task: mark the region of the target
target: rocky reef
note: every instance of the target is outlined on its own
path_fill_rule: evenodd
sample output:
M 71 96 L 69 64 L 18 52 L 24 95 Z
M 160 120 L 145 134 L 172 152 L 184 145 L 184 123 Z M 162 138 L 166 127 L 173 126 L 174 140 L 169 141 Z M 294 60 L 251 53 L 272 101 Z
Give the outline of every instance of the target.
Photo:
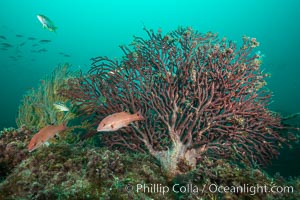
M 19 129 L 11 128 L 7 128 L 3 129 L 0 133 L 0 180 L 4 180 L 7 175 L 17 166 L 25 159 L 27 158 L 28 154 L 28 150 L 27 150 L 25 145 L 30 141 L 32 133 L 35 131 L 31 130 L 29 130 L 24 126 Z
M 261 169 L 239 166 L 222 159 L 216 160 L 205 158 L 196 170 L 183 175 L 179 175 L 171 180 L 165 175 L 158 162 L 151 156 L 143 153 L 121 152 L 101 147 L 96 147 L 89 141 L 77 144 L 72 144 L 62 141 L 41 148 L 29 154 L 25 146 L 29 141 L 30 130 L 17 130 L 12 128 L 3 130 L 0 137 L 1 146 L 0 151 L 1 180 L 0 187 L 0 199 L 73 199 L 197 199 L 300 199 L 300 179 L 293 179 L 287 180 L 279 175 L 271 177 Z M 251 191 L 245 192 L 213 192 L 214 187 L 249 187 L 258 185 L 270 188 L 274 186 L 292 186 L 293 192 L 272 193 Z

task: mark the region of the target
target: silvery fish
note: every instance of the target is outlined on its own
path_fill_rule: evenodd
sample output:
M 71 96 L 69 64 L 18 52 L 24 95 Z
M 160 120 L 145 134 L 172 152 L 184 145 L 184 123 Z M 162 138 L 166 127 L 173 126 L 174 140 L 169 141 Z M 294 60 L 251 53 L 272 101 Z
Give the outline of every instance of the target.
M 47 28 L 50 32 L 56 32 L 57 28 L 54 24 L 47 16 L 39 14 L 40 15 L 37 15 L 38 20 L 40 21 L 43 26 L 43 28 Z
M 65 104 L 61 103 L 54 103 L 53 106 L 60 111 L 67 112 L 69 111 L 69 109 Z

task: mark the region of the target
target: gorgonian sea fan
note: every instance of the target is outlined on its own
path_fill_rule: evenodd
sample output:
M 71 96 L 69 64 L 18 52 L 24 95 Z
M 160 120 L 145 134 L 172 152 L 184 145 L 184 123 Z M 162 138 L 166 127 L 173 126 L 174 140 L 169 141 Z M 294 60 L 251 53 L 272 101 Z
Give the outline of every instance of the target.
M 224 39 L 219 39 L 217 35 L 210 33 L 202 34 L 189 28 L 180 28 L 165 35 L 160 32 L 155 33 L 151 30 L 145 30 L 149 38 L 135 37 L 131 47 L 121 46 L 124 56 L 119 60 L 113 60 L 106 57 L 99 57 L 93 58 L 93 66 L 87 75 L 83 75 L 78 79 L 70 79 L 69 84 L 69 90 L 63 90 L 62 93 L 75 101 L 80 103 L 81 111 L 87 115 L 94 114 L 97 123 L 106 116 L 116 112 L 127 111 L 132 113 L 141 110 L 146 120 L 131 125 L 116 132 L 102 133 L 101 138 L 105 145 L 119 147 L 125 147 L 135 151 L 148 152 L 159 160 L 164 168 L 171 177 L 177 174 L 183 173 L 188 169 L 193 169 L 203 156 L 228 158 L 241 160 L 247 163 L 264 163 L 278 154 L 278 146 L 286 140 L 281 136 L 279 131 L 282 127 L 280 117 L 267 108 L 272 93 L 265 88 L 265 75 L 260 70 L 261 61 L 259 55 L 253 53 L 253 49 L 259 45 L 255 38 L 244 37 L 240 48 L 235 43 Z

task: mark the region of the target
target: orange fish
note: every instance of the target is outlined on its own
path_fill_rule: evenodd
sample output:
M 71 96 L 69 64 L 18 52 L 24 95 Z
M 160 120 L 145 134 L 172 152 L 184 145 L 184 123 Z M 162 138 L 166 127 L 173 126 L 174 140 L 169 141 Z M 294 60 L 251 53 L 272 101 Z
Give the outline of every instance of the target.
M 125 112 L 123 112 L 115 113 L 104 118 L 99 124 L 97 130 L 98 132 L 111 131 L 116 131 L 120 129 L 121 128 L 128 126 L 131 122 L 143 120 L 145 119 L 140 112 L 138 112 L 134 114 L 132 114 Z
M 63 124 L 55 126 L 56 125 L 50 125 L 43 128 L 37 133 L 33 136 L 28 146 L 28 148 L 29 152 L 30 152 L 36 149 L 41 146 L 41 145 L 46 143 L 49 139 L 54 137 L 54 136 L 60 132 L 65 130 L 67 128 L 65 123 L 63 123 Z

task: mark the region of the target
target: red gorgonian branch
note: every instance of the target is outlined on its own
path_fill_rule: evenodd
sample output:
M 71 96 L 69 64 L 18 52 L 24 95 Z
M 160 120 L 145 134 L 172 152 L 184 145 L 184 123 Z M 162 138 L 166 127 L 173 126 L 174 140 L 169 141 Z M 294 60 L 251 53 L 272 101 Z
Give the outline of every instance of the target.
M 62 90 L 62 94 L 80 104 L 82 114 L 95 116 L 95 124 L 106 116 L 118 112 L 125 111 L 133 113 L 141 110 L 146 120 L 134 123 L 127 127 L 114 132 L 100 134 L 103 143 L 109 146 L 124 147 L 136 151 L 148 152 L 159 160 L 164 168 L 171 177 L 177 174 L 183 173 L 188 169 L 195 168 L 196 164 L 205 156 L 238 159 L 248 163 L 264 163 L 278 154 L 278 146 L 286 140 L 281 136 L 279 131 L 282 127 L 280 117 L 267 109 L 271 94 L 264 86 L 267 74 L 263 74 L 260 70 L 261 61 L 259 55 L 253 53 L 253 49 L 259 45 L 255 38 L 243 37 L 243 43 L 240 48 L 233 42 L 218 38 L 216 34 L 208 33 L 202 34 L 189 28 L 180 28 L 165 35 L 160 32 L 155 33 L 151 30 L 145 29 L 149 39 L 135 37 L 131 47 L 121 46 L 124 55 L 121 60 L 113 60 L 106 57 L 97 57 L 92 59 L 92 67 L 88 74 L 76 79 L 69 79 L 69 89 Z

